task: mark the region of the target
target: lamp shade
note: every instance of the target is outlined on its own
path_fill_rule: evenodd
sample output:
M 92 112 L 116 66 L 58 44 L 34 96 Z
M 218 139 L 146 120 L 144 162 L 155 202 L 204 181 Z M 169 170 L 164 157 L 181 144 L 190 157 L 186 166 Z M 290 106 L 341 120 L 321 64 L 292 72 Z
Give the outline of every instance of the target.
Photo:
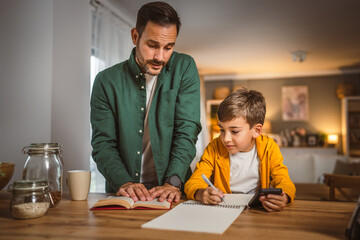
M 327 139 L 327 143 L 330 144 L 337 144 L 338 142 L 338 135 L 336 134 L 328 134 Z

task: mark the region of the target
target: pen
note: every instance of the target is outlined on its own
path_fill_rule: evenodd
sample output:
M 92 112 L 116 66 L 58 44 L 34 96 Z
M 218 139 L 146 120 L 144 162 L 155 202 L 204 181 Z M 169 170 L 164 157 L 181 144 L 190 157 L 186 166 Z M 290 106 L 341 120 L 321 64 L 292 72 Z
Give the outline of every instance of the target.
M 208 178 L 203 174 L 202 175 L 203 180 L 209 185 L 209 186 L 217 191 L 218 191 Z M 227 204 L 224 198 L 222 197 L 221 196 L 222 201 L 226 204 Z

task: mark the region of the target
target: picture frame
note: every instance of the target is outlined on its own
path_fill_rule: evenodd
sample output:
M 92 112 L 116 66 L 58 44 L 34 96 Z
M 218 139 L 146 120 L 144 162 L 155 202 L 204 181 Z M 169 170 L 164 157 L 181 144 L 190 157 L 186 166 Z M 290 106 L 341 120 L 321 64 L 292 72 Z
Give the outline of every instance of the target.
M 312 147 L 314 147 L 318 145 L 319 137 L 317 134 L 308 134 L 306 137 L 307 146 Z
M 282 86 L 282 117 L 283 121 L 309 121 L 309 107 L 308 86 Z

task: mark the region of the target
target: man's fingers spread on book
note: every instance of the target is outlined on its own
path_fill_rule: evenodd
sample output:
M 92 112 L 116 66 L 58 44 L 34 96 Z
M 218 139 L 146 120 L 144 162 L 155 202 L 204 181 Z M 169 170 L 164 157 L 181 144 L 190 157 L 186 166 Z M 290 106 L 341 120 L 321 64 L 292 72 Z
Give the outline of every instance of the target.
M 159 197 L 163 191 L 162 189 L 164 188 L 161 187 L 157 187 L 153 188 L 155 190 L 151 191 L 150 197 L 151 196 L 153 198 Z
M 156 198 L 157 196 L 157 191 L 155 191 L 150 194 L 150 195 L 152 198 Z
M 168 197 L 171 192 L 171 190 L 167 189 L 165 190 L 164 190 L 160 196 L 159 201 L 161 201 L 161 202 L 167 199 Z
M 174 197 L 172 201 L 179 202 L 180 199 L 182 194 L 180 190 L 178 189 L 173 190 L 172 192 L 174 195 Z
M 179 202 L 182 194 L 180 191 L 175 195 L 175 200 L 173 201 L 178 202 Z
M 116 195 L 120 196 L 118 195 L 126 197 L 130 197 L 130 195 L 122 188 L 120 188 Z
M 148 192 L 146 195 L 145 193 L 146 201 L 152 201 L 153 199 L 153 198 Z
M 145 198 L 144 202 L 146 199 L 147 201 L 151 201 L 153 199 L 150 194 L 148 190 L 145 188 L 143 191 L 143 193 Z
M 128 188 L 127 191 L 130 196 L 135 202 L 138 201 L 138 197 L 137 196 L 132 188 Z
M 167 198 L 168 203 L 169 202 L 173 202 L 175 195 L 175 193 L 174 192 L 170 192 Z
M 142 201 L 145 201 L 146 199 L 143 192 L 143 189 L 139 188 L 135 188 L 134 191 L 135 189 L 135 193 L 138 198 Z

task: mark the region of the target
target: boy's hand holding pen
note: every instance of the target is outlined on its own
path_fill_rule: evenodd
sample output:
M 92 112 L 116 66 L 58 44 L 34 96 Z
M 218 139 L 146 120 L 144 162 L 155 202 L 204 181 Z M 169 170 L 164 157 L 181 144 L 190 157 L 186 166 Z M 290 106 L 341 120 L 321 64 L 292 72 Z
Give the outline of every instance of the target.
M 203 180 L 210 186 L 205 189 L 199 189 L 195 194 L 195 199 L 205 204 L 211 204 L 215 205 L 220 203 L 223 202 L 226 204 L 226 202 L 224 198 L 225 196 L 223 192 L 215 188 L 214 186 L 203 173 L 202 176 Z

